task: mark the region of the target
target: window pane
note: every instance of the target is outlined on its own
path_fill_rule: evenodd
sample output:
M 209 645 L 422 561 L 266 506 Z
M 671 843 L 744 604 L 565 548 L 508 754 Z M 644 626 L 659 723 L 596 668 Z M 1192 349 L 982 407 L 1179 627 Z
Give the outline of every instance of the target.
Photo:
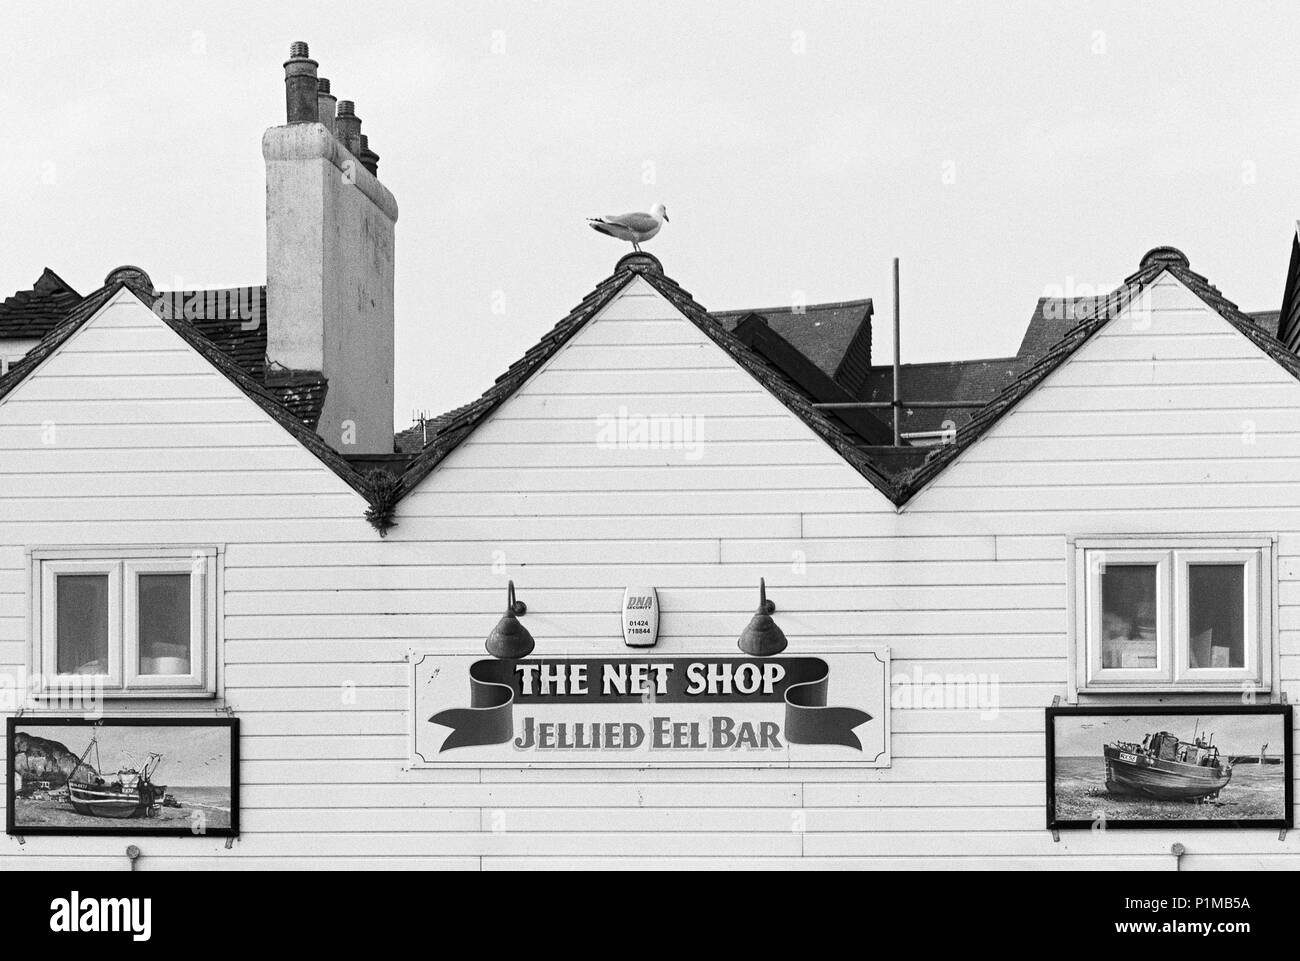
M 99 675 L 108 673 L 108 574 L 87 575 L 56 575 L 56 673 L 61 674 L 82 674 Z
M 1189 606 L 1190 668 L 1244 668 L 1244 592 L 1245 574 L 1243 564 L 1190 564 L 1189 569 Z
M 139 673 L 143 675 L 186 675 L 190 673 L 190 591 L 191 579 L 189 573 L 166 573 L 162 574 L 141 574 L 138 578 L 138 613 Z
M 1104 566 L 1101 576 L 1102 604 L 1102 668 L 1151 669 L 1157 668 L 1157 569 L 1155 565 L 1111 565 Z

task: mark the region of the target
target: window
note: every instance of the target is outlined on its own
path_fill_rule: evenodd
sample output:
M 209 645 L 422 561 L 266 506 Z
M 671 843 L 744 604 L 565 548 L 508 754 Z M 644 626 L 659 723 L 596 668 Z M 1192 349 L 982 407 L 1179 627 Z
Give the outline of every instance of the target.
M 215 647 L 218 550 L 211 548 L 194 549 L 32 551 L 33 666 L 51 693 L 88 683 L 101 684 L 108 696 L 195 696 L 215 693 Z
M 1072 547 L 1076 686 L 1080 691 L 1263 690 L 1270 688 L 1272 673 L 1273 544 L 1270 538 L 1175 538 L 1161 542 L 1121 538 L 1074 540 Z

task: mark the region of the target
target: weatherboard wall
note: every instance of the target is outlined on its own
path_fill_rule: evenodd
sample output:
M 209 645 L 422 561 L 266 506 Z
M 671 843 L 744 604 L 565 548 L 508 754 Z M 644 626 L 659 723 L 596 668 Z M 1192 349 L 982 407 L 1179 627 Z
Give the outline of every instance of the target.
M 243 719 L 242 836 L 227 850 L 222 839 L 141 839 L 139 868 L 640 866 L 1173 867 L 1170 844 L 1186 844 L 1183 868 L 1300 865 L 1300 840 L 1265 831 L 1065 831 L 1058 844 L 1044 828 L 1043 708 L 1067 691 L 1066 535 L 1230 531 L 1279 535 L 1281 675 L 1290 695 L 1300 670 L 1300 510 L 1287 500 L 1300 477 L 1300 385 L 1184 288 L 1167 277 L 1154 286 L 1147 329 L 1119 317 L 900 512 L 645 282 L 636 280 L 399 505 L 398 524 L 382 541 L 361 518 L 361 499 L 137 303 L 117 301 L 0 405 L 0 591 L 0 665 L 15 671 L 26 663 L 24 547 L 98 542 L 224 545 L 221 699 Z M 731 652 L 756 603 L 758 577 L 765 577 L 792 647 L 888 643 L 896 676 L 992 675 L 999 681 L 996 717 L 969 710 L 895 708 L 889 770 L 408 770 L 410 649 L 479 653 L 514 578 L 540 653 L 619 652 L 621 592 L 631 583 L 657 585 L 662 608 L 659 654 Z M 0 847 L 0 868 L 73 866 L 125 869 L 124 840 L 35 837 Z M 611 421 L 650 416 L 691 419 L 701 431 L 698 448 L 645 449 L 608 442 Z M 47 420 L 65 427 L 56 446 L 38 439 Z

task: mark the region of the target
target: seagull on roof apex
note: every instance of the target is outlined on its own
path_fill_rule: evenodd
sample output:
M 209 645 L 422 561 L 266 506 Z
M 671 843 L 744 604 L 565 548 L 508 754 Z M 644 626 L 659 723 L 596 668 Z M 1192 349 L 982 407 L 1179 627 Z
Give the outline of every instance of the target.
M 669 222 L 663 203 L 656 203 L 650 213 L 639 212 L 588 219 L 589 225 L 597 231 L 620 240 L 630 241 L 636 251 L 640 252 L 639 243 L 651 239 L 658 233 L 664 223 Z

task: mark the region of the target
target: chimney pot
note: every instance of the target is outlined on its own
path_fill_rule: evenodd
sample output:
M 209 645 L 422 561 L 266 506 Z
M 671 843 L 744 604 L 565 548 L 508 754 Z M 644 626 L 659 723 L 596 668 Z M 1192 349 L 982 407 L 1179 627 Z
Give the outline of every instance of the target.
M 288 123 L 313 122 L 318 120 L 317 75 L 318 63 L 308 57 L 308 45 L 304 42 L 294 42 L 291 46 L 289 60 L 284 63 L 286 91 L 286 114 Z
M 336 99 L 330 91 L 330 81 L 325 78 L 319 78 L 317 82 L 317 91 L 318 119 L 332 134 L 335 129 L 335 121 Z
M 377 173 L 378 163 L 380 158 L 378 154 L 371 149 L 369 145 L 368 135 L 362 133 L 359 137 L 360 143 L 360 152 L 358 157 L 363 167 L 369 171 L 372 175 L 377 177 Z
M 335 134 L 340 143 L 355 157 L 360 158 L 361 118 L 356 116 L 354 102 L 347 100 L 342 100 L 338 102 L 337 116 L 335 123 Z

